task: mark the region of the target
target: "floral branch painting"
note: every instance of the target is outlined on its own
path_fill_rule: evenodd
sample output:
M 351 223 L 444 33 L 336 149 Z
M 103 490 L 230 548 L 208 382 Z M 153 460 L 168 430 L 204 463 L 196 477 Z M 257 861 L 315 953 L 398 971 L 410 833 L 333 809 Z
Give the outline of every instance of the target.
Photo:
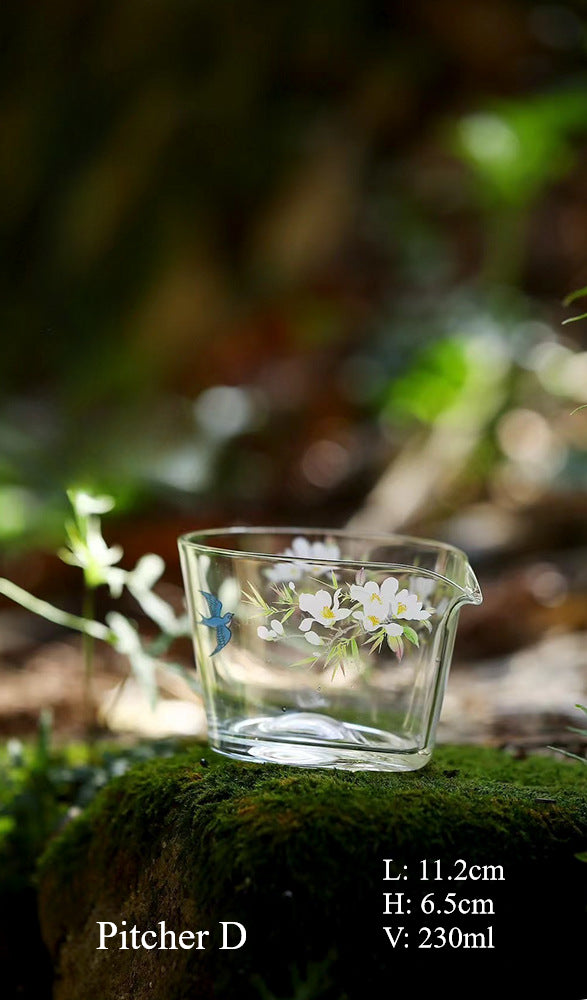
M 312 560 L 340 559 L 340 551 L 334 543 L 312 542 L 298 537 L 282 555 L 301 557 L 300 561 L 277 564 L 265 570 L 265 576 L 271 582 L 274 595 L 269 603 L 251 583 L 244 597 L 246 602 L 254 606 L 269 621 L 257 627 L 258 637 L 269 643 L 301 636 L 313 649 L 313 654 L 298 663 L 313 663 L 322 658 L 325 665 L 333 664 L 333 676 L 340 667 L 344 674 L 345 662 L 360 659 L 359 643 L 371 653 L 380 651 L 385 642 L 400 661 L 405 651 L 404 641 L 419 646 L 418 626 L 431 631 L 430 619 L 435 612 L 433 607 L 424 608 L 419 596 L 401 585 L 396 577 L 388 576 L 380 583 L 368 579 L 365 569 L 358 570 L 353 584 L 340 585 L 335 572 L 328 567 L 313 565 Z M 315 579 L 319 589 L 297 593 L 296 585 L 303 576 Z M 320 579 L 328 573 L 331 578 L 329 583 Z

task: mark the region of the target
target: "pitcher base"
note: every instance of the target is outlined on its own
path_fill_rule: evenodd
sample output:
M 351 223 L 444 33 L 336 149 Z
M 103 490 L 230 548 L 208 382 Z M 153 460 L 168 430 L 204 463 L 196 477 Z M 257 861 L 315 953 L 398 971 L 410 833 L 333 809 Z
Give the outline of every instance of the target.
M 210 739 L 213 750 L 231 758 L 251 762 L 269 762 L 311 768 L 325 768 L 358 771 L 366 770 L 383 771 L 411 771 L 423 767 L 431 758 L 431 748 L 422 748 L 406 738 L 378 729 L 338 720 L 318 713 L 287 712 L 282 716 L 264 716 L 225 723 Z

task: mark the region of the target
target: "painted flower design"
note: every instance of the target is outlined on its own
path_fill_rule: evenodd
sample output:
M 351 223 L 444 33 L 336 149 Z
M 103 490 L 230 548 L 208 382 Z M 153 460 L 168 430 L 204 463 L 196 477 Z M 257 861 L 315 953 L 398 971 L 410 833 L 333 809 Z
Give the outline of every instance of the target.
M 271 627 L 261 626 L 257 627 L 257 635 L 262 639 L 266 641 L 275 641 L 279 638 L 284 635 L 284 629 L 282 624 L 278 619 L 274 619 L 270 623 Z
M 310 631 L 315 624 L 320 624 L 328 628 L 334 627 L 338 621 L 348 618 L 351 612 L 349 608 L 342 608 L 339 604 L 341 591 L 339 588 L 333 595 L 325 590 L 319 590 L 316 594 L 302 593 L 299 598 L 299 609 L 311 617 L 304 618 L 299 626 L 300 630 L 305 633 L 306 640 L 312 644 L 317 645 L 322 643 L 315 641 L 321 637 Z
M 432 611 L 423 609 L 422 604 L 417 595 L 405 589 L 400 591 L 392 598 L 391 605 L 391 613 L 393 617 L 413 621 L 426 621 L 431 617 Z
M 417 594 L 410 592 L 406 589 L 398 590 L 399 585 L 397 579 L 388 576 L 380 585 L 372 581 L 363 585 L 351 584 L 350 591 L 352 599 L 362 604 L 364 617 L 366 621 L 377 617 L 381 625 L 386 618 L 390 617 L 414 621 L 427 621 L 433 613 L 429 610 L 424 610 Z M 354 617 L 361 619 L 356 613 Z
M 396 579 L 388 576 L 380 585 L 373 581 L 368 582 L 363 585 L 354 584 L 350 586 L 350 592 L 351 598 L 361 604 L 365 615 L 373 615 L 382 621 L 388 616 L 399 585 Z
M 353 618 L 360 622 L 366 632 L 373 632 L 381 628 L 383 628 L 388 636 L 395 637 L 400 637 L 403 633 L 403 627 L 395 622 L 386 622 L 384 618 L 372 613 L 358 611 L 353 613 Z
M 301 631 L 307 631 L 316 621 L 327 627 L 333 627 L 337 621 L 347 618 L 351 609 L 339 607 L 339 600 L 341 591 L 339 588 L 333 595 L 325 590 L 319 590 L 316 594 L 302 593 L 299 599 L 299 608 L 313 617 L 302 620 L 300 627 Z
M 337 573 L 332 573 L 334 589 L 327 590 L 324 583 L 316 593 L 306 592 L 298 593 L 291 576 L 306 563 L 284 564 L 283 579 L 289 583 L 273 588 L 275 593 L 267 601 L 252 584 L 246 599 L 260 609 L 267 622 L 257 628 L 257 635 L 265 641 L 276 641 L 287 634 L 291 639 L 296 635 L 318 649 L 301 663 L 314 662 L 323 657 L 325 665 L 333 664 L 333 676 L 340 667 L 343 673 L 348 662 L 363 662 L 362 646 L 369 655 L 381 652 L 384 642 L 401 661 L 407 645 L 419 647 L 424 628 L 432 632 L 429 620 L 435 613 L 434 607 L 423 607 L 423 600 L 430 592 L 428 581 L 422 578 L 412 580 L 419 590 L 409 590 L 393 575 L 378 582 L 368 579 L 364 568 L 357 572 L 353 583 L 337 586 Z M 295 539 L 288 553 L 310 558 L 334 558 L 337 548 L 326 543 L 311 543 L 304 539 Z M 299 631 L 290 634 L 285 624 L 295 615 L 292 624 Z M 417 629 L 417 622 L 425 627 Z
M 319 541 L 312 542 L 301 535 L 293 539 L 291 546 L 285 549 L 281 555 L 295 558 L 296 562 L 276 563 L 264 571 L 267 578 L 273 583 L 280 583 L 300 580 L 304 574 L 311 572 L 315 577 L 330 572 L 328 567 L 314 565 L 312 560 L 336 560 L 340 558 L 340 548 L 335 542 Z

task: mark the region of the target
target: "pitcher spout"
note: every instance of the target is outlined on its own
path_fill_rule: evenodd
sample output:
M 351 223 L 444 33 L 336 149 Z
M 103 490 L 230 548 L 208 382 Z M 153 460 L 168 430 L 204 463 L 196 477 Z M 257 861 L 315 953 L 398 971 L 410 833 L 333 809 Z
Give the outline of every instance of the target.
M 480 605 L 484 599 L 476 576 L 467 559 L 465 570 L 465 585 L 463 597 L 463 603 L 469 603 L 475 605 Z
M 483 598 L 480 586 L 466 554 L 458 549 L 453 549 L 452 558 L 445 569 L 446 576 L 450 581 L 454 589 L 451 602 L 451 611 L 457 609 L 466 604 L 478 605 L 482 603 Z

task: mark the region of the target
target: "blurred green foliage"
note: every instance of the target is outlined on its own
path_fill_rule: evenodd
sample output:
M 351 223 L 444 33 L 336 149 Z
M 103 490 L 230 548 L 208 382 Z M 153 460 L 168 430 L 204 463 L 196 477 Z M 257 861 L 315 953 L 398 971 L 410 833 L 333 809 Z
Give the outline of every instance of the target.
M 493 284 L 510 286 L 510 302 L 525 298 L 528 316 L 557 330 L 557 302 L 580 282 L 587 255 L 582 185 L 587 113 L 584 7 L 574 0 L 552 6 L 530 0 L 441 0 L 383 7 L 372 0 L 267 4 L 124 0 L 114 7 L 103 0 L 26 5 L 10 0 L 4 16 L 5 49 L 0 78 L 6 156 L 0 168 L 5 197 L 1 229 L 0 314 L 4 336 L 0 390 L 0 541 L 6 547 L 59 538 L 64 487 L 72 482 L 114 495 L 119 510 L 158 507 L 207 519 L 341 520 L 363 501 L 365 490 L 394 458 L 392 426 L 404 413 L 427 428 L 456 401 L 467 360 L 457 356 L 462 330 L 452 324 L 454 302 L 476 301 L 509 344 L 517 307 L 492 308 Z M 325 443 L 342 457 L 338 466 L 314 476 L 314 451 Z
M 431 423 L 444 411 L 456 402 L 465 384 L 468 368 L 465 343 L 461 340 L 448 337 L 424 348 L 412 366 L 402 375 L 392 382 L 390 387 L 388 412 L 390 416 L 407 415 L 417 418 L 424 423 Z
M 106 744 L 93 747 L 80 743 L 71 743 L 58 747 L 52 745 L 52 723 L 49 713 L 42 713 L 37 741 L 24 743 L 13 739 L 0 748 L 0 891 L 5 892 L 21 891 L 34 882 L 36 862 L 52 835 L 91 801 L 97 792 L 115 777 L 124 773 L 134 764 L 156 757 L 169 757 L 181 749 L 176 741 L 164 740 L 128 747 Z
M 455 150 L 472 169 L 477 183 L 477 196 L 481 205 L 490 211 L 504 205 L 512 207 L 527 206 L 540 195 L 546 184 L 566 175 L 577 159 L 572 137 L 580 137 L 587 132 L 587 90 L 583 87 L 527 97 L 513 101 L 506 101 L 465 116 L 456 125 Z

